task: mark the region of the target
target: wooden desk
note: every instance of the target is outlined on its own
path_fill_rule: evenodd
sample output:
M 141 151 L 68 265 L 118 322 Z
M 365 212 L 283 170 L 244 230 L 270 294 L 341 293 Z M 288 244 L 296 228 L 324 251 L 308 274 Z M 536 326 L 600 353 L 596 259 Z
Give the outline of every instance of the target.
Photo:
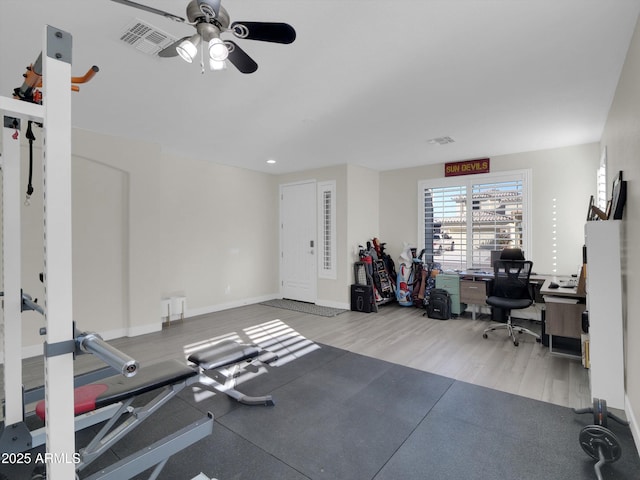
M 578 294 L 577 290 L 577 286 L 569 287 L 567 285 L 569 281 L 574 280 L 577 282 L 577 278 L 566 276 L 544 276 L 544 282 L 541 288 L 540 293 L 543 295 L 557 296 L 562 297 L 584 299 L 585 295 Z M 552 283 L 558 284 L 559 288 L 549 288 Z
M 578 280 L 571 277 L 563 277 L 555 276 L 546 279 L 540 291 L 543 296 L 545 303 L 545 322 L 546 332 L 549 336 L 549 347 L 550 353 L 560 355 L 575 357 L 581 356 L 577 354 L 570 354 L 554 351 L 553 346 L 553 336 L 559 336 L 568 338 L 581 339 L 582 329 L 582 313 L 586 310 L 585 295 L 577 293 L 577 287 L 568 287 L 567 285 L 570 280 Z M 559 288 L 549 288 L 552 283 L 559 285 Z
M 580 340 L 582 331 L 582 313 L 585 309 L 585 294 L 578 294 L 577 287 L 567 287 L 568 282 L 575 281 L 577 286 L 577 278 L 566 276 L 560 276 L 532 274 L 529 282 L 536 287 L 536 302 L 545 301 L 545 332 L 549 337 L 549 349 L 552 354 L 574 357 L 578 357 L 582 354 L 568 354 L 553 349 L 553 336 Z M 472 309 L 472 317 L 475 321 L 478 307 L 486 306 L 486 298 L 489 293 L 487 283 L 493 280 L 493 272 L 476 270 L 454 272 L 460 277 L 459 292 L 460 303 L 470 305 Z M 549 288 L 552 283 L 558 284 L 559 288 Z

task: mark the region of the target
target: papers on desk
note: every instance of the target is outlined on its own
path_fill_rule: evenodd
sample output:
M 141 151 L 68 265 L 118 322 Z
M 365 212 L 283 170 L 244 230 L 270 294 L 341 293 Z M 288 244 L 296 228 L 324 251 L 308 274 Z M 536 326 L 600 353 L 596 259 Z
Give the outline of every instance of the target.
M 571 304 L 575 304 L 579 303 L 579 298 L 564 297 L 547 295 L 543 295 L 543 300 L 544 298 L 545 303 L 558 303 Z

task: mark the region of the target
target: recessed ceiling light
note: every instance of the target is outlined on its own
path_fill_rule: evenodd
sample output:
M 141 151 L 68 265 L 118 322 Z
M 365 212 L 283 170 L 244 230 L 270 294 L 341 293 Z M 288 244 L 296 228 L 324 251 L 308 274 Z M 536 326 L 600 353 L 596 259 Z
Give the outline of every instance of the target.
M 270 159 L 266 161 L 266 163 L 271 164 L 275 164 L 276 162 L 276 160 Z
M 430 144 L 436 144 L 443 145 L 451 143 L 454 143 L 455 141 L 452 137 L 448 136 L 442 136 L 444 137 L 439 137 L 428 140 L 429 145 Z

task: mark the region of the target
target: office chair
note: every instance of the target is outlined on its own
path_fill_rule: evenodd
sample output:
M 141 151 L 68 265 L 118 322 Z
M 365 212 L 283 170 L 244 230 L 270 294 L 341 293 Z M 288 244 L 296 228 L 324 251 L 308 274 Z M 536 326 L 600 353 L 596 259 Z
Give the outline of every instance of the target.
M 499 260 L 494 261 L 494 281 L 492 291 L 485 301 L 488 305 L 505 310 L 507 314 L 507 320 L 506 324 L 495 325 L 484 330 L 483 338 L 488 338 L 488 332 L 500 329 L 506 329 L 515 346 L 519 346 L 519 341 L 514 332 L 529 334 L 533 336 L 540 342 L 540 336 L 529 329 L 513 324 L 511 318 L 511 309 L 524 309 L 533 304 L 533 297 L 531 293 L 529 281 L 533 262 L 524 260 L 524 255 L 520 249 L 504 249 Z

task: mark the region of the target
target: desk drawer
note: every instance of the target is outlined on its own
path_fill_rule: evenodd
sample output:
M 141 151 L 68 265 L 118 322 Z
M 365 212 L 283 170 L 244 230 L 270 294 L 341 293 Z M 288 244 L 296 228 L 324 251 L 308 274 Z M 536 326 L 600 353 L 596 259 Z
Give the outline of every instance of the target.
M 586 308 L 585 304 L 577 304 L 559 303 L 549 301 L 545 303 L 545 326 L 547 334 L 580 339 L 581 337 L 581 314 Z
M 486 301 L 486 281 L 480 281 L 460 280 L 460 301 L 463 303 L 480 305 L 484 305 Z
M 447 290 L 451 294 L 459 294 L 459 279 L 458 275 L 438 274 L 435 283 L 437 288 L 441 288 Z

